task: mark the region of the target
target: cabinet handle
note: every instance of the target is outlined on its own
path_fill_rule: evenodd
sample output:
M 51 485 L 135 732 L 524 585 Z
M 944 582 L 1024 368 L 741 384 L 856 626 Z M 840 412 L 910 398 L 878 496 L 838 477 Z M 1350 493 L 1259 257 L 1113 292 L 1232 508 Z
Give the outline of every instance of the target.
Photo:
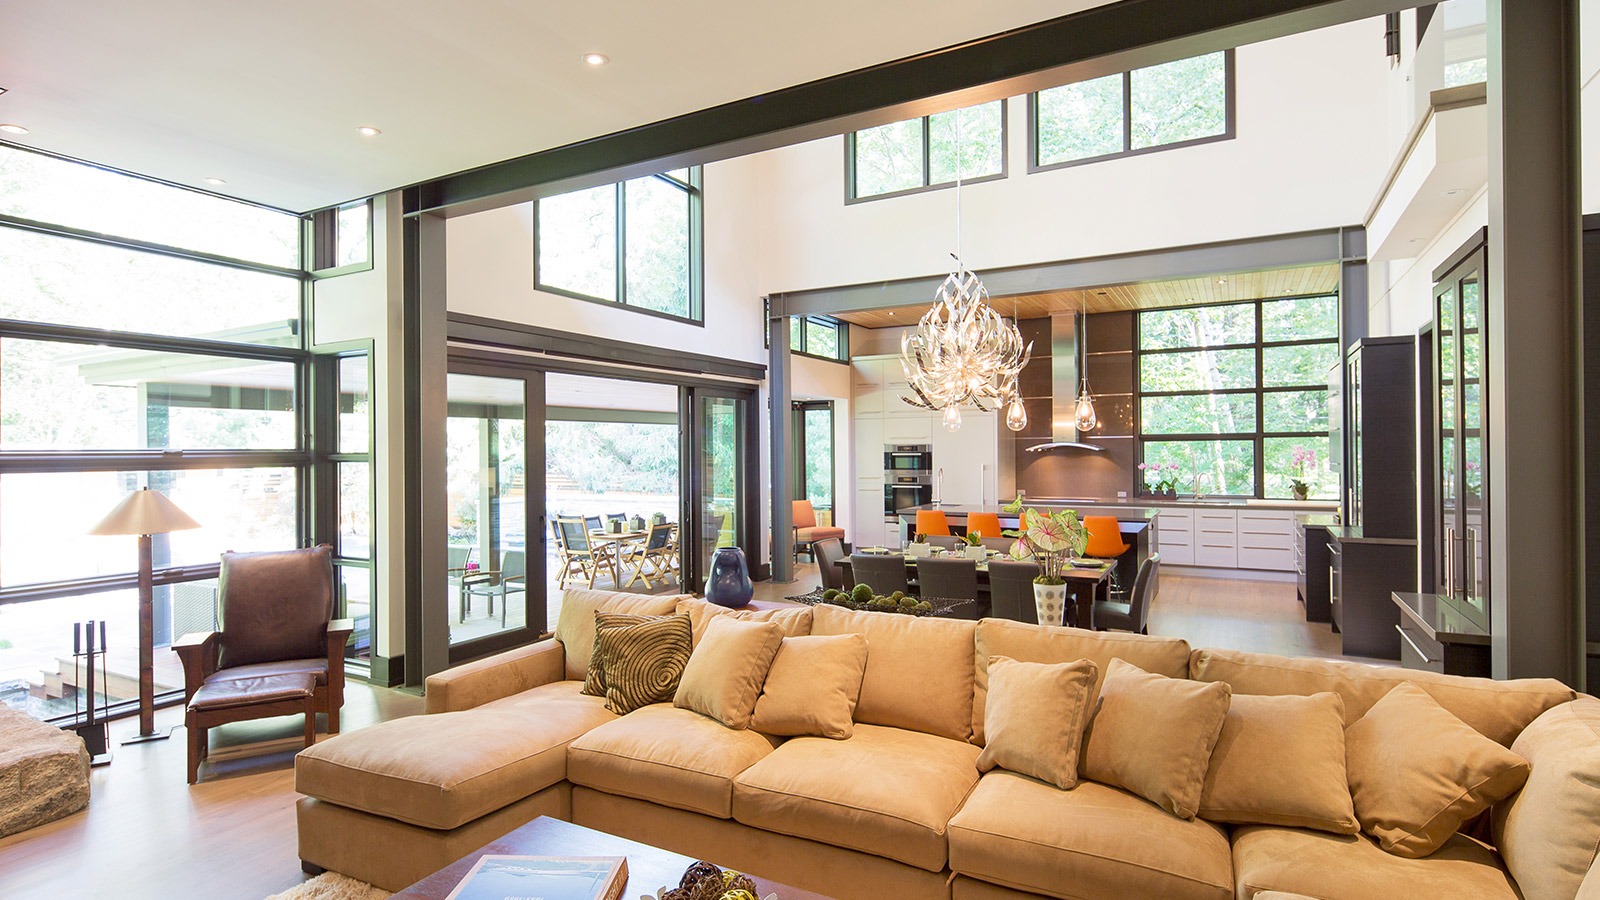
M 1432 664 L 1436 661 L 1427 656 L 1404 629 L 1403 627 L 1397 624 L 1394 627 L 1401 637 L 1426 664 Z
M 1455 597 L 1455 526 L 1446 526 L 1444 533 L 1443 555 L 1444 569 L 1444 581 L 1445 595 Z
M 1331 603 L 1339 598 L 1335 589 L 1335 572 L 1331 567 L 1328 571 L 1329 595 Z
M 1465 584 L 1463 593 L 1466 598 L 1470 600 L 1478 596 L 1481 588 L 1478 578 L 1477 543 L 1477 529 L 1469 526 L 1464 531 L 1464 547 L 1463 551 L 1465 568 L 1464 577 Z

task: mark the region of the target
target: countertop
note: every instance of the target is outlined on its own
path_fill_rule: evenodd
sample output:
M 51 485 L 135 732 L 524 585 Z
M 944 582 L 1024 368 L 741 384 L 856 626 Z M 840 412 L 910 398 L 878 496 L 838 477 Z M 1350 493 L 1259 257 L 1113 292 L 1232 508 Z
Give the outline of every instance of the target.
M 1327 529 L 1331 537 L 1342 542 L 1405 546 L 1415 546 L 1418 542 L 1413 538 L 1368 537 L 1364 533 L 1364 529 L 1359 526 L 1337 525 L 1326 525 Z
M 1491 642 L 1488 633 L 1460 608 L 1458 601 L 1441 595 L 1393 592 L 1391 598 L 1405 616 L 1421 627 L 1429 636 L 1442 643 L 1487 645 Z
M 1296 516 L 1297 521 L 1304 526 L 1335 528 L 1340 526 L 1337 514 L 1333 512 L 1325 513 L 1301 513 Z

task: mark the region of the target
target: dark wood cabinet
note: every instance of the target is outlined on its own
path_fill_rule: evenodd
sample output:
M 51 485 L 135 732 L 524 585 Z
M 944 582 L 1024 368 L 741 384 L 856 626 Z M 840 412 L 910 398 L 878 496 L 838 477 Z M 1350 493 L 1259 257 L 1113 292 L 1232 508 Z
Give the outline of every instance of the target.
M 1300 514 L 1296 519 L 1295 542 L 1295 559 L 1297 578 L 1297 591 L 1307 622 L 1327 623 L 1332 621 L 1330 589 L 1330 555 L 1328 547 L 1330 538 L 1326 524 L 1316 520 L 1332 518 L 1327 516 Z
M 1463 610 L 1455 599 L 1441 595 L 1396 592 L 1390 597 L 1399 614 L 1400 657 L 1403 667 L 1451 675 L 1492 678 L 1489 635 Z
M 1416 582 L 1416 541 L 1391 538 L 1367 538 L 1355 527 L 1329 527 L 1328 549 L 1330 557 L 1330 609 L 1335 630 L 1341 634 L 1343 655 L 1390 660 L 1401 659 L 1400 612 L 1391 600 L 1392 592 L 1413 590 Z
M 1417 538 L 1416 420 L 1415 387 L 1417 380 L 1415 339 L 1411 337 L 1362 338 L 1351 345 L 1346 357 L 1346 383 L 1349 389 L 1344 397 L 1345 473 L 1344 524 L 1360 529 L 1365 538 Z

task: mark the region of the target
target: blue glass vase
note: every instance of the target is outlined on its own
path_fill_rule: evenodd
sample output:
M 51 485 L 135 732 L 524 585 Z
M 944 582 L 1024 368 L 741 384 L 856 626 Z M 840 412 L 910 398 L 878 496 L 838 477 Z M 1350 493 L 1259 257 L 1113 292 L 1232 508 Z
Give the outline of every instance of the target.
M 723 547 L 715 550 L 712 558 L 705 588 L 705 598 L 709 601 L 728 608 L 739 608 L 748 604 L 753 595 L 754 587 L 749 575 L 745 556 L 739 547 Z

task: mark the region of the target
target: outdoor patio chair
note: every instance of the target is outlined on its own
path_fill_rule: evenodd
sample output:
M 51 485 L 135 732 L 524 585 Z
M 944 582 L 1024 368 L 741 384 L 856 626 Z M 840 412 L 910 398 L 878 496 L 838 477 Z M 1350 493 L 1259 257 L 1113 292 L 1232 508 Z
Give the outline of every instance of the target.
M 647 539 L 642 543 L 633 544 L 628 547 L 626 554 L 620 557 L 620 562 L 632 566 L 631 573 L 623 588 L 627 589 L 637 581 L 643 581 L 647 590 L 653 589 L 652 575 L 662 580 L 673 574 L 677 553 L 677 549 L 672 539 L 674 527 L 670 524 L 651 525 Z
M 588 587 L 592 589 L 602 567 L 610 568 L 609 560 L 591 546 L 589 534 L 590 530 L 585 519 L 558 517 L 552 521 L 551 526 L 556 541 L 561 563 L 557 578 L 558 586 L 563 586 L 575 577 L 587 577 Z
M 525 550 L 506 550 L 502 554 L 501 570 L 473 573 L 465 576 L 459 589 L 460 603 L 460 621 L 464 622 L 470 611 L 472 596 L 485 596 L 488 600 L 488 615 L 493 616 L 497 595 L 501 601 L 501 626 L 506 626 L 510 592 L 526 592 L 526 578 Z

